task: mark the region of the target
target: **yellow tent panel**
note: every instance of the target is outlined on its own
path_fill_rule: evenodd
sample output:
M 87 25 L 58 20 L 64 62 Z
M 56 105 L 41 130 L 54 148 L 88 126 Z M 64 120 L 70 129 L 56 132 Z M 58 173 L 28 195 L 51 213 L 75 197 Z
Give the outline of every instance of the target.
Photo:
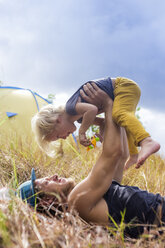
M 15 87 L 5 86 L 7 87 L 1 86 L 0 87 L 0 136 L 5 135 L 7 135 L 15 133 L 19 136 L 26 135 L 30 135 L 32 134 L 31 127 L 31 119 L 34 114 L 42 107 L 50 103 L 48 100 L 42 97 L 36 93 L 28 89 L 26 89 Z

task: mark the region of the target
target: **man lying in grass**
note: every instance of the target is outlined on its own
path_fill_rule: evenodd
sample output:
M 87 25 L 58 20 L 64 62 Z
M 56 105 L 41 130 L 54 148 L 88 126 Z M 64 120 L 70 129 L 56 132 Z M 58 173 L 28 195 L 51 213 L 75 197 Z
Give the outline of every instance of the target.
M 32 170 L 31 180 L 24 183 L 18 189 L 21 198 L 26 201 L 32 206 L 36 206 L 36 210 L 48 213 L 54 216 L 58 216 L 63 211 L 68 211 L 72 213 L 77 212 L 82 219 L 89 223 L 94 223 L 100 225 L 108 226 L 122 221 L 122 215 L 124 215 L 124 221 L 126 225 L 125 234 L 131 237 L 137 237 L 143 233 L 144 227 L 146 224 L 150 229 L 150 226 L 155 224 L 160 225 L 165 221 L 165 209 L 164 198 L 157 194 L 156 195 L 132 186 L 125 186 L 120 184 L 123 176 L 123 168 L 128 155 L 128 149 L 126 135 L 124 128 L 119 127 L 112 121 L 112 101 L 101 89 L 98 96 L 104 99 L 105 123 L 105 132 L 103 144 L 103 149 L 101 154 L 87 177 L 76 185 L 71 178 L 62 178 L 55 174 L 53 176 L 37 179 L 36 178 L 34 170 Z

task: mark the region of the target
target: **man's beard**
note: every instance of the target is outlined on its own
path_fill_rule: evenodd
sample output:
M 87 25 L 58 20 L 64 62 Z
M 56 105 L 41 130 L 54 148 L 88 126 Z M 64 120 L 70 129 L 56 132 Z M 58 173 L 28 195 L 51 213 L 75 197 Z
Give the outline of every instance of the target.
M 67 184 L 66 190 L 65 188 L 63 192 L 66 197 L 68 197 L 69 194 L 75 186 L 76 185 L 73 179 L 69 178 L 68 181 L 68 186 Z

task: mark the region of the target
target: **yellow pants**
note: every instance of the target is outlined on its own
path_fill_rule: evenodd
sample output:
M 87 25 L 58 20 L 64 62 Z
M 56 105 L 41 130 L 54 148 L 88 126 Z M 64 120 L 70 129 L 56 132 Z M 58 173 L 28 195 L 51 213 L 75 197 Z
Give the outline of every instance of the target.
M 151 136 L 145 130 L 140 121 L 136 118 L 135 114 L 136 108 L 140 98 L 141 93 L 140 89 L 137 84 L 133 81 L 129 79 L 120 77 L 119 76 L 116 80 L 114 88 L 114 97 L 115 95 L 114 101 L 112 115 L 114 121 L 119 125 L 125 128 L 127 135 L 129 149 L 130 155 L 137 154 L 138 152 L 137 147 L 140 141 L 141 141 L 145 138 Z

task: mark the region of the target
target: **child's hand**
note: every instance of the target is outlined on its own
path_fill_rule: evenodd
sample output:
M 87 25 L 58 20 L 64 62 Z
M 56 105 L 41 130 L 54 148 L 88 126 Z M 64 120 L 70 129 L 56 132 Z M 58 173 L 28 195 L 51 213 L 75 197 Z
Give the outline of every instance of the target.
M 95 136 L 98 137 L 100 142 L 102 143 L 104 138 L 100 133 L 95 133 Z
M 86 147 L 90 145 L 91 145 L 91 141 L 88 139 L 86 137 L 85 133 L 79 133 L 79 138 L 80 144 Z
M 87 148 L 87 152 L 88 151 L 94 148 L 102 146 L 101 145 L 101 141 L 99 135 L 100 134 L 96 134 L 92 137 L 91 137 L 90 141 L 91 139 L 91 146 L 90 144 Z

